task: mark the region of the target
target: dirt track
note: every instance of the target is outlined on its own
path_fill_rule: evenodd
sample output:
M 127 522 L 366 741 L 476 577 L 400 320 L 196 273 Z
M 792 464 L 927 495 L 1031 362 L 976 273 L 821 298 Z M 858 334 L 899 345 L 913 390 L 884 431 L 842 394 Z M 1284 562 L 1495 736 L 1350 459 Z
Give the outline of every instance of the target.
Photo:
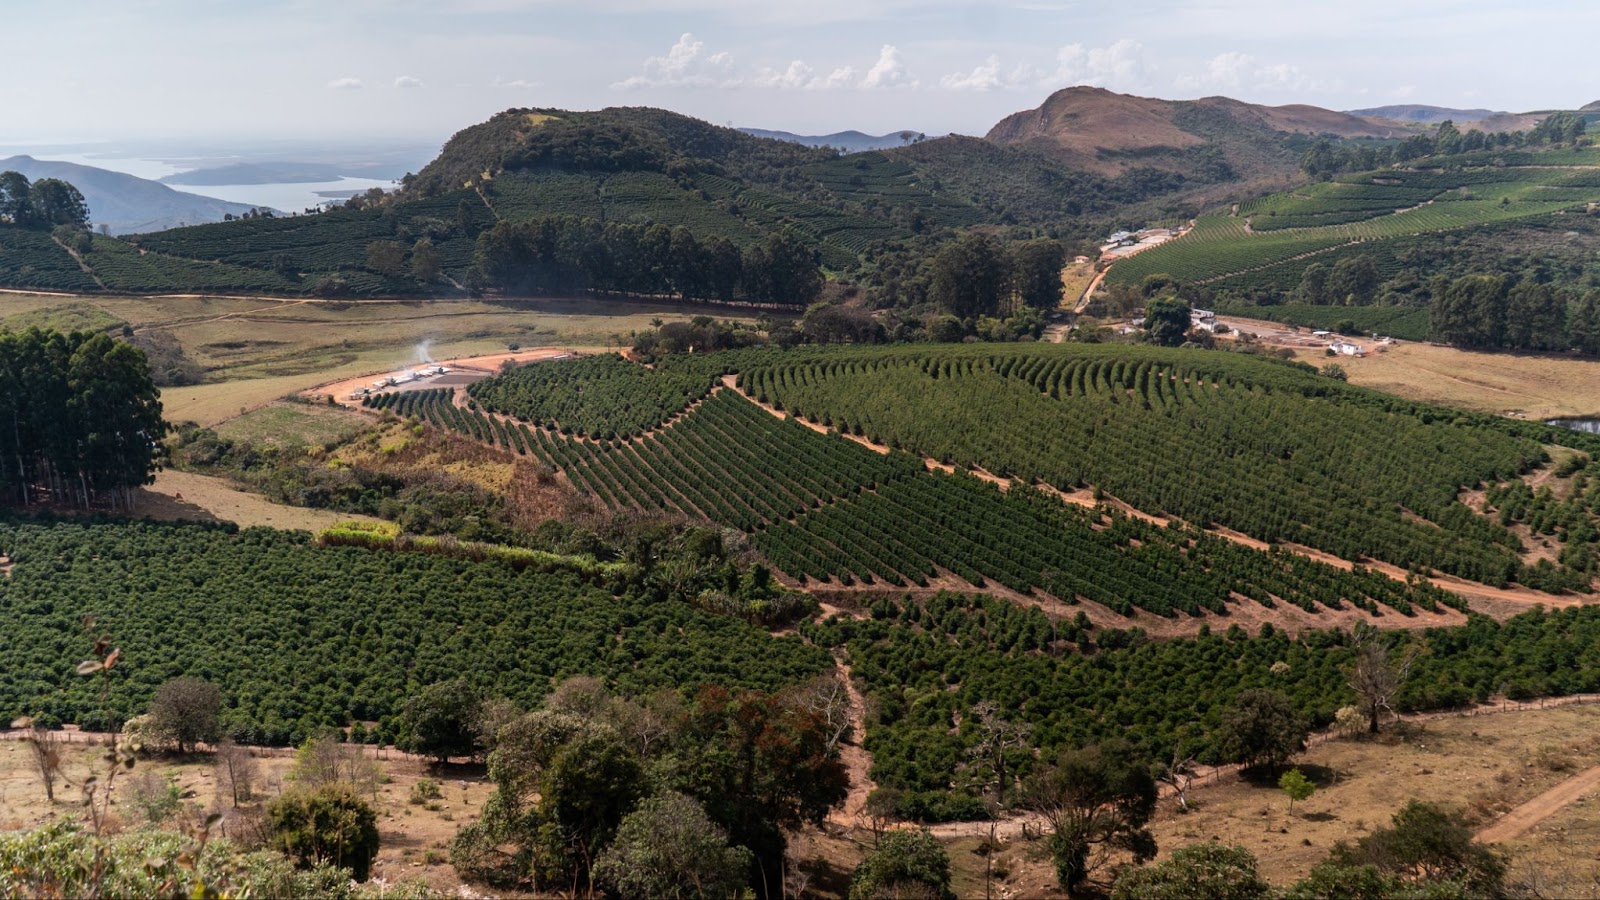
M 1477 832 L 1476 839 L 1484 843 L 1503 843 L 1519 837 L 1552 815 L 1600 787 L 1600 765 L 1580 773 L 1516 808 L 1491 825 Z

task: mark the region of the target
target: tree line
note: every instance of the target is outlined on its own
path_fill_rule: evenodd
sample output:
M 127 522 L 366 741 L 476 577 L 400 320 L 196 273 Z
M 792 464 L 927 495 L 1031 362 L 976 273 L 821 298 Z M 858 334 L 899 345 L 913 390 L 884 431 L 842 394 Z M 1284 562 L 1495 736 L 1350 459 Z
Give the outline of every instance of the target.
M 1430 327 L 1434 339 L 1464 348 L 1546 351 L 1576 350 L 1586 355 L 1600 355 L 1600 290 L 1580 294 L 1545 283 L 1503 275 L 1476 274 L 1453 279 L 1438 277 L 1431 282 Z
M 472 277 L 477 286 L 536 293 L 583 291 L 648 295 L 674 294 L 684 298 L 725 302 L 740 300 L 803 307 L 817 298 L 825 280 L 814 249 L 787 231 L 774 233 L 761 242 L 742 249 L 725 237 L 703 242 L 687 228 L 605 222 L 562 216 L 519 222 L 502 222 L 478 237 Z
M 76 187 L 63 180 L 48 178 L 32 182 L 16 170 L 0 172 L 0 221 L 27 228 L 44 229 L 67 226 L 77 230 L 87 230 L 89 221 L 89 210 L 83 197 Z
M 103 334 L 70 333 L 32 329 L 22 333 L 0 332 L 0 497 L 26 505 L 47 500 L 85 506 L 107 502 L 115 509 L 131 508 L 133 488 L 150 483 L 157 466 L 157 442 L 166 430 L 160 400 L 143 351 Z
M 1388 146 L 1380 146 L 1351 142 L 1337 146 L 1330 141 L 1320 140 L 1305 152 L 1301 159 L 1301 169 L 1312 178 L 1327 178 L 1340 173 L 1365 171 L 1433 156 L 1492 150 L 1508 150 L 1566 144 L 1576 145 L 1586 133 L 1587 122 L 1584 116 L 1569 112 L 1557 112 L 1548 116 L 1533 128 L 1526 131 L 1487 133 L 1473 128 L 1463 133 L 1451 120 L 1443 121 L 1433 134 L 1418 134 Z

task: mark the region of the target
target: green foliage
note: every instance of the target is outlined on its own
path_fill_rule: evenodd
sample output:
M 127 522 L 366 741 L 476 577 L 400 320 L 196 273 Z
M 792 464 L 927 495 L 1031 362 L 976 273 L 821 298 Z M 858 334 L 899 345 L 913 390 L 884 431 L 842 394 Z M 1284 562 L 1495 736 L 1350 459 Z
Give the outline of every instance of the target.
M 247 852 L 223 839 L 210 840 L 197 854 L 192 870 L 180 863 L 180 856 L 190 851 L 189 841 L 178 833 L 139 829 L 110 838 L 100 838 L 71 820 L 61 820 L 35 829 L 0 834 L 0 897 L 109 897 L 152 898 L 188 895 L 202 886 L 222 895 L 342 900 L 372 894 L 352 886 L 349 870 L 320 863 L 299 871 L 282 856 L 269 851 Z
M 128 780 L 125 788 L 127 801 L 142 822 L 152 825 L 162 824 L 178 813 L 182 805 L 182 794 L 175 777 L 171 775 L 163 776 L 151 771 L 142 771 Z
M 302 868 L 320 865 L 331 865 L 349 869 L 356 881 L 366 881 L 379 846 L 376 814 L 348 783 L 334 782 L 312 789 L 296 789 L 279 796 L 267 805 L 267 817 L 271 833 L 270 844 L 298 861 Z
M 221 691 L 214 685 L 198 678 L 180 677 L 167 682 L 156 689 L 149 708 L 149 729 L 148 733 L 175 744 L 180 754 L 189 752 L 199 742 L 215 742 L 221 735 L 220 713 L 223 701 Z
M 1313 871 L 1310 881 L 1297 886 L 1294 893 L 1305 894 L 1307 888 L 1320 888 L 1353 880 L 1358 885 L 1373 883 L 1372 869 L 1386 885 L 1406 893 L 1423 886 L 1438 895 L 1497 897 L 1505 895 L 1506 860 L 1497 850 L 1474 841 L 1473 832 L 1458 813 L 1448 811 L 1435 804 L 1412 800 L 1396 813 L 1390 827 L 1376 829 L 1353 845 L 1341 842 L 1334 845 L 1325 866 Z
M 775 362 L 743 365 L 739 380 L 744 391 L 814 420 L 834 423 L 920 455 L 1066 489 L 1091 484 L 1147 512 L 1167 512 L 1189 521 L 1223 524 L 1264 540 L 1293 540 L 1352 559 L 1369 556 L 1407 566 L 1422 564 L 1495 585 L 1532 574 L 1517 556 L 1518 540 L 1457 502 L 1461 489 L 1523 471 L 1543 461 L 1544 451 L 1530 439 L 1572 444 L 1571 434 L 1415 404 L 1319 378 L 1308 369 L 1244 355 L 1098 345 L 1063 345 L 1050 348 L 928 347 L 791 352 Z M 1176 456 L 1194 461 L 1186 467 L 1160 464 Z M 1584 580 L 1570 577 L 1564 583 L 1580 590 Z
M 777 230 L 741 251 L 724 237 L 704 243 L 685 227 L 648 226 L 557 217 L 513 222 L 504 221 L 478 237 L 472 279 L 483 286 L 525 293 L 565 293 L 576 291 L 654 295 L 675 294 L 688 298 L 723 301 L 738 299 L 803 307 L 816 299 L 824 279 L 814 251 L 787 230 Z
M 412 805 L 421 805 L 427 802 L 441 799 L 442 795 L 438 783 L 430 778 L 421 778 L 414 784 L 407 801 Z
M 857 867 L 852 877 L 849 892 L 849 900 L 872 900 L 909 895 L 951 899 L 949 859 L 945 850 L 927 829 L 898 829 L 884 835 L 873 850 Z
M 1355 326 L 1354 330 L 1362 334 L 1375 334 L 1413 341 L 1424 341 L 1429 339 L 1429 314 L 1427 309 L 1410 306 L 1377 306 L 1355 307 L 1312 306 L 1304 304 L 1290 304 L 1267 306 L 1251 306 L 1234 303 L 1219 303 L 1217 311 L 1223 315 L 1234 315 L 1277 322 L 1317 330 L 1334 330 L 1339 322 L 1347 320 Z
M 971 319 L 985 315 L 994 315 L 1010 292 L 1010 278 L 1009 263 L 1001 246 L 991 236 L 969 233 L 941 246 L 934 258 L 929 300 L 944 312 L 961 319 Z
M 1278 783 L 1280 787 L 1290 799 L 1290 808 L 1292 811 L 1293 803 L 1307 799 L 1315 792 L 1315 785 L 1297 768 L 1289 770 L 1283 774 Z
M 700 805 L 683 794 L 671 792 L 644 799 L 619 825 L 614 842 L 599 856 L 594 869 L 596 881 L 609 887 L 622 896 L 672 898 L 723 898 L 739 896 L 745 887 L 752 861 L 749 852 L 742 847 L 728 847 L 725 831 L 709 819 Z
M 1157 346 L 1176 347 L 1183 343 L 1191 324 L 1191 310 L 1188 304 L 1175 298 L 1156 298 L 1146 304 L 1144 322 L 1148 340 Z
M 1130 853 L 1136 863 L 1146 861 L 1156 854 L 1156 842 L 1146 825 L 1156 809 L 1157 787 L 1148 763 L 1125 741 L 1116 739 L 1061 753 L 1055 763 L 1032 776 L 1024 788 L 1025 805 L 1045 816 L 1051 829 L 1049 844 L 1060 886 L 1071 895 L 1113 853 Z
M 432 757 L 442 764 L 453 756 L 473 756 L 478 750 L 477 730 L 481 697 L 463 677 L 431 685 L 408 698 L 401 708 L 398 748 L 407 752 Z
M 697 802 L 723 835 L 704 828 L 664 835 L 659 852 L 698 858 L 719 882 L 769 884 L 781 876 L 786 830 L 817 822 L 846 796 L 847 778 L 823 720 L 792 696 L 706 688 L 685 706 L 613 698 L 581 689 L 538 711 L 516 717 L 498 730 L 488 772 L 497 787 L 478 822 L 461 830 L 452 844 L 452 862 L 464 877 L 500 885 L 561 886 L 622 878 L 662 879 L 666 873 L 644 870 L 661 862 L 642 842 L 641 833 L 666 828 L 660 807 L 646 806 L 632 828 L 623 827 L 631 809 L 652 790 L 681 793 Z M 737 855 L 752 865 L 738 880 L 723 868 L 737 857 L 722 852 L 729 843 L 751 851 Z M 613 854 L 605 851 L 615 833 L 622 840 Z M 667 810 L 679 803 L 667 793 L 662 803 Z
M 1187 846 L 1177 850 L 1167 859 L 1153 865 L 1125 869 L 1117 876 L 1111 891 L 1111 900 L 1266 900 L 1274 895 L 1271 885 L 1258 873 L 1256 859 L 1248 850 L 1237 846 L 1208 843 Z
M 392 736 L 403 699 L 426 685 L 465 675 L 474 686 L 531 705 L 544 695 L 555 675 L 598 674 L 631 691 L 712 683 L 777 689 L 830 666 L 826 653 L 792 638 L 778 639 L 740 621 L 701 612 L 663 595 L 617 597 L 568 575 L 543 574 L 492 561 L 478 563 L 431 555 L 314 547 L 306 534 L 151 523 L 19 523 L 0 520 L 0 547 L 16 564 L 9 577 L 0 580 L 0 609 L 17 637 L 0 645 L 0 719 L 43 713 L 93 729 L 113 728 L 144 708 L 158 684 L 181 675 L 208 679 L 230 700 L 223 724 L 237 739 L 253 743 L 297 743 L 324 728 L 377 719 Z M 84 614 L 112 624 L 128 648 L 126 675 L 110 679 L 110 722 L 102 720 L 97 689 L 69 676 L 78 660 L 70 648 Z
M 1288 697 L 1279 691 L 1254 689 L 1238 694 L 1223 715 L 1222 726 L 1218 741 L 1219 750 L 1226 760 L 1242 764 L 1247 769 L 1264 766 L 1276 769 L 1295 754 L 1304 750 L 1309 725 Z
M 579 359 L 532 363 L 470 386 L 469 395 L 487 410 L 513 415 L 516 419 L 594 438 L 634 437 L 661 424 L 710 391 L 710 373 L 695 370 L 667 371 L 646 368 L 610 354 Z
M 22 333 L 0 332 L 0 418 L 7 426 L 0 429 L 0 498 L 31 503 L 42 488 L 54 499 L 85 506 L 98 503 L 124 508 L 131 503 L 130 491 L 151 481 L 157 465 L 157 441 L 165 432 L 161 403 L 142 351 L 103 334 L 49 332 L 32 329 Z
M 847 647 L 854 674 L 878 711 L 867 727 L 865 746 L 873 755 L 873 778 L 881 787 L 900 791 L 906 816 L 928 820 L 982 817 L 982 804 L 951 788 L 979 737 L 972 710 L 987 701 L 1033 727 L 1034 741 L 1043 754 L 1117 737 L 1128 737 L 1144 755 L 1166 760 L 1176 751 L 1210 765 L 1225 761 L 1217 746 L 1225 712 L 1240 692 L 1255 689 L 1279 690 L 1291 698 L 1296 711 L 1317 728 L 1331 723 L 1338 709 L 1356 702 L 1345 674 L 1355 654 L 1347 634 L 1314 632 L 1292 639 L 1275 629 L 1252 639 L 1239 629 L 1168 641 L 1147 641 L 1138 632 L 1085 631 L 1004 600 L 941 595 L 922 602 L 877 600 L 865 622 L 840 618 L 801 628 L 818 645 Z M 1397 711 L 1445 709 L 1485 700 L 1505 689 L 1519 697 L 1562 695 L 1600 690 L 1600 608 L 1526 613 L 1502 625 L 1478 616 L 1462 627 L 1430 630 L 1395 705 Z M 1101 648 L 1090 656 L 1071 651 L 1074 645 L 1092 647 Z M 1022 759 L 1018 772 L 1027 775 L 1036 763 Z

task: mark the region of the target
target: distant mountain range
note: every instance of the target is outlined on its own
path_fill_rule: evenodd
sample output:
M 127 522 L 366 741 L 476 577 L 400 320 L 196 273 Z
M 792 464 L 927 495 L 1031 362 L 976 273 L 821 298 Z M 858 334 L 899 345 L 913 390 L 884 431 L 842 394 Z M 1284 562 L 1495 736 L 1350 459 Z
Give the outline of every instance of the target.
M 911 130 L 899 131 L 877 136 L 853 130 L 824 135 L 804 135 L 781 131 L 752 128 L 741 128 L 737 129 L 752 136 L 784 141 L 810 147 L 832 147 L 850 153 L 897 148 L 927 139 L 927 135 Z
M 82 193 L 90 210 L 91 223 L 97 228 L 104 225 L 114 234 L 144 233 L 181 226 L 222 221 L 226 214 L 240 215 L 252 209 L 250 205 L 230 202 L 179 191 L 158 182 L 104 169 L 67 162 L 37 160 L 30 156 L 22 155 L 0 159 L 0 171 L 17 171 L 32 181 L 53 177 L 71 183 Z
M 1487 109 L 1459 109 L 1417 104 L 1392 105 L 1348 111 L 1350 115 L 1373 118 L 1379 118 L 1418 124 L 1436 124 L 1450 120 L 1458 125 L 1478 122 L 1491 117 L 1510 114 Z
M 251 163 L 246 162 L 196 169 L 166 176 L 160 179 L 162 184 L 197 186 L 318 183 L 335 182 L 346 176 L 379 179 L 393 178 L 392 166 L 377 164 L 362 166 L 308 162 L 273 162 Z

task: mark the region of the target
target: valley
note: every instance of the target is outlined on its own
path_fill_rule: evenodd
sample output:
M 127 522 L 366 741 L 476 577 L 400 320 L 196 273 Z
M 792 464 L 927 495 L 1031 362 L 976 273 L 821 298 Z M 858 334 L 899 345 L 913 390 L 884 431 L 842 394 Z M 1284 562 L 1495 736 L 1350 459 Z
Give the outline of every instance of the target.
M 744 130 L 649 105 L 495 107 L 397 183 L 300 216 L 251 209 L 208 224 L 111 230 L 58 170 L 0 171 L 0 697 L 0 895 L 991 897 L 1565 896 L 1592 892 L 1600 678 L 1600 435 L 1554 422 L 1600 414 L 1600 162 L 1588 107 L 1513 114 L 1406 104 L 1347 113 L 1303 104 L 1142 97 L 1071 81 L 974 136 Z M 689 35 L 613 87 L 777 89 Z M 894 74 L 898 49 L 885 45 L 873 71 L 784 69 L 786 87 L 915 98 L 936 83 Z M 440 78 L 329 76 L 329 103 L 432 97 Z M 189 179 L 315 181 L 332 169 L 273 161 L 269 145 Z M 937 80 L 940 90 L 1022 89 L 1039 75 L 995 66 Z

